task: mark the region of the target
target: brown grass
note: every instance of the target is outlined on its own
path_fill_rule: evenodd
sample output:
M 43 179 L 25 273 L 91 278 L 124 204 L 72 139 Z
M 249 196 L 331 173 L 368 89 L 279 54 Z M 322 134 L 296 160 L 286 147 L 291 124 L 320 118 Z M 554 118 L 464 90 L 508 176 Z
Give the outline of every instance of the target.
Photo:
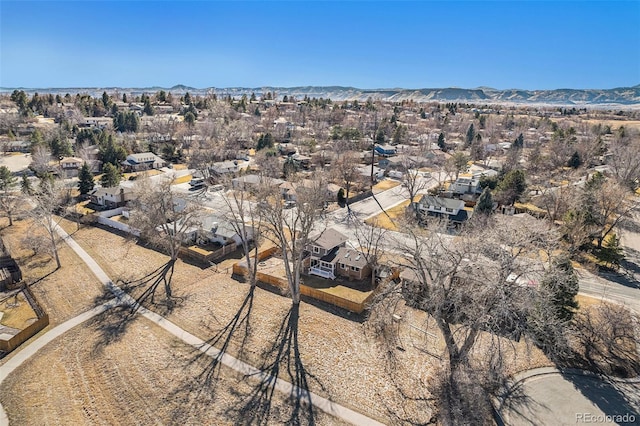
M 400 183 L 401 182 L 387 179 L 378 183 L 373 186 L 373 192 L 376 193 L 380 192 L 396 187 L 400 185 Z
M 23 282 L 29 285 L 37 300 L 49 315 L 50 321 L 50 327 L 58 324 L 94 306 L 96 298 L 103 293 L 102 286 L 83 261 L 63 242 L 58 243 L 60 260 L 62 267 L 56 271 L 54 259 L 47 253 L 34 254 L 32 250 L 24 246 L 22 242 L 22 237 L 27 234 L 42 234 L 42 230 L 27 220 L 14 221 L 14 226 L 3 228 L 2 237 L 7 247 L 20 266 L 23 276 Z M 69 221 L 70 230 L 75 230 L 76 224 Z
M 375 226 L 394 231 L 399 231 L 396 219 L 402 218 L 410 202 L 411 201 L 407 200 L 398 205 L 386 210 L 386 214 L 382 212 L 364 221 L 370 225 Z
M 237 424 L 239 419 L 226 411 L 242 403 L 242 397 L 250 393 L 256 382 L 244 379 L 232 371 L 223 367 L 218 378 L 207 384 L 204 378 L 210 366 L 208 358 L 197 358 L 195 350 L 172 337 L 154 324 L 142 318 L 133 321 L 121 339 L 108 345 L 102 344 L 100 325 L 115 319 L 106 314 L 70 331 L 38 353 L 7 378 L 0 390 L 0 398 L 12 424 L 203 424 L 218 425 Z M 273 415 L 269 424 L 283 424 L 290 414 L 291 407 L 285 396 L 276 392 L 272 407 Z M 338 425 L 342 423 L 320 412 L 316 420 L 318 424 Z
M 0 302 L 0 310 L 3 314 L 0 324 L 13 328 L 21 330 L 27 327 L 32 321 L 37 319 L 37 315 L 33 310 L 28 302 L 22 293 L 18 293 L 16 297 L 12 296 Z

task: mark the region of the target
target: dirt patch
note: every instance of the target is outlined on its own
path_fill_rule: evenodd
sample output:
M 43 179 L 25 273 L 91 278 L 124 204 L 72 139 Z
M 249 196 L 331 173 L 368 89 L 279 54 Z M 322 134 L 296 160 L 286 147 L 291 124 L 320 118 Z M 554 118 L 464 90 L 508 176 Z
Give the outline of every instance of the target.
M 373 192 L 376 194 L 383 191 L 399 186 L 401 183 L 398 181 L 387 179 L 384 180 L 378 183 L 373 186 Z

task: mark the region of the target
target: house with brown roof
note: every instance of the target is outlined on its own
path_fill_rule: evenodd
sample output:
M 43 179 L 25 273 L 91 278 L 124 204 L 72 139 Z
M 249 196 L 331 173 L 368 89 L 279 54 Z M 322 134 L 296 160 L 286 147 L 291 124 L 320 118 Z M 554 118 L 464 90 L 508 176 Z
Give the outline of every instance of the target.
M 78 171 L 82 166 L 85 160 L 75 157 L 63 157 L 59 162 L 61 168 L 66 178 L 78 176 Z
M 367 263 L 365 256 L 357 250 L 345 247 L 348 237 L 333 229 L 329 228 L 311 240 L 306 249 L 310 254 L 305 264 L 307 274 L 319 276 L 325 278 L 334 279 L 338 276 L 359 280 L 364 279 L 370 276 L 371 269 Z

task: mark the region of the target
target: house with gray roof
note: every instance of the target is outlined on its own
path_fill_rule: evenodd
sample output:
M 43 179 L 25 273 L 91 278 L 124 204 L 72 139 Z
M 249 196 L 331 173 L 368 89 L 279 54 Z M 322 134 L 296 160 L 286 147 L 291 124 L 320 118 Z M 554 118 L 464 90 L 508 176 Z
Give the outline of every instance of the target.
M 139 153 L 129 154 L 126 159 L 121 163 L 125 171 L 140 171 L 154 169 L 158 169 L 166 166 L 166 161 L 154 154 L 150 152 L 145 152 L 143 153 Z
M 441 218 L 449 220 L 454 225 L 459 225 L 470 218 L 473 213 L 464 209 L 465 205 L 463 200 L 425 195 L 416 204 L 417 211 L 423 216 L 429 216 Z
M 359 280 L 364 279 L 370 276 L 371 269 L 367 263 L 365 256 L 357 250 L 345 247 L 348 237 L 334 229 L 329 228 L 312 238 L 306 248 L 310 255 L 305 262 L 305 272 L 310 275 L 315 275 L 325 278 L 334 279 L 338 276 Z

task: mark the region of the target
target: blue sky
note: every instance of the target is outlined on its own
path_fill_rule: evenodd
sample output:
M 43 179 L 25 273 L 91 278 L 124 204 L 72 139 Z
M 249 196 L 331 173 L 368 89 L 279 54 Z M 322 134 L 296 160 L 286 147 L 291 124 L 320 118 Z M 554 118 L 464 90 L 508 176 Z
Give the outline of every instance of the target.
M 136 87 L 186 85 L 196 87 L 335 85 L 369 88 L 495 87 L 500 89 L 609 88 L 640 84 L 640 1 L 627 2 L 457 1 L 334 2 L 316 1 L 228 1 L 99 1 L 0 1 L 0 87 Z

